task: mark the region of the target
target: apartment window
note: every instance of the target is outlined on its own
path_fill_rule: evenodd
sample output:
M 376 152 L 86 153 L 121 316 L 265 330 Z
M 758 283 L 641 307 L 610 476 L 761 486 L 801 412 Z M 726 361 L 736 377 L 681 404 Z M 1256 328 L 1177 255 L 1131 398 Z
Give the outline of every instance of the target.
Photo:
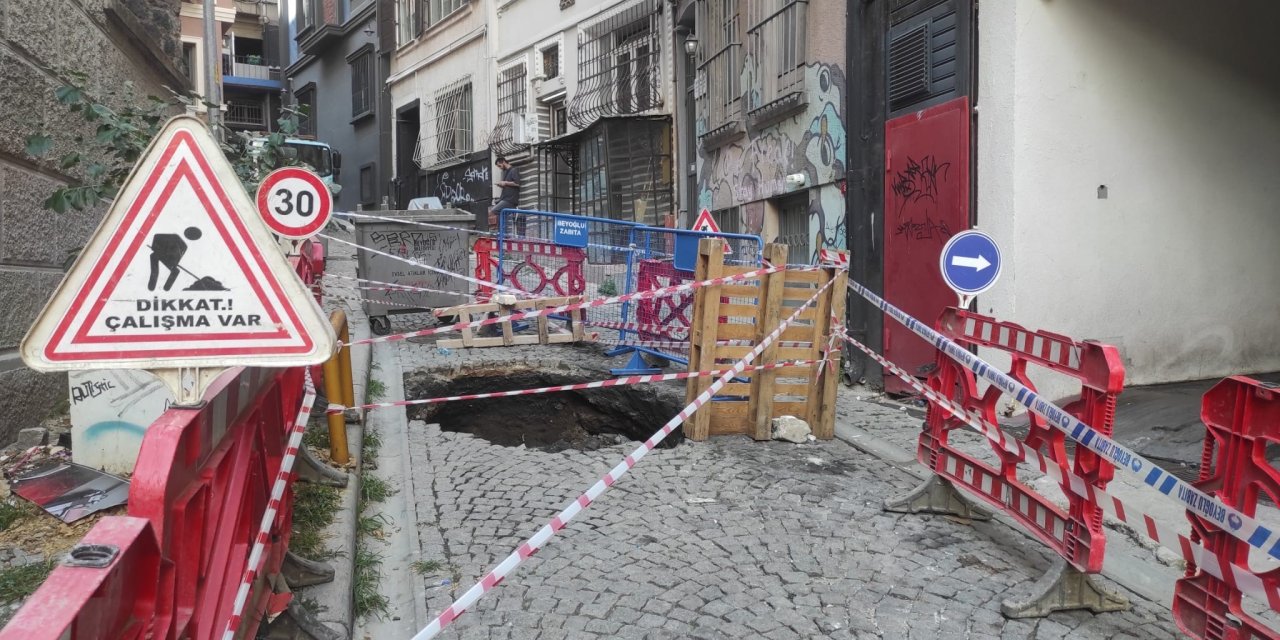
M 758 109 L 802 91 L 806 53 L 806 38 L 807 0 L 749 0 L 748 54 L 758 63 L 758 70 L 753 79 L 749 109 Z
M 361 167 L 359 171 L 359 180 L 360 202 L 365 205 L 370 205 L 375 204 L 377 200 L 376 187 L 376 170 L 375 165 L 371 163 Z
M 568 133 L 568 123 L 566 106 L 563 100 L 549 104 L 549 119 L 550 137 L 554 138 Z
M 560 48 L 559 44 L 555 44 L 541 51 L 541 60 L 543 77 L 549 79 L 559 77 L 560 68 Z
M 428 0 L 428 26 L 435 24 L 454 12 L 466 5 L 468 0 Z
M 741 219 L 738 206 L 717 210 L 712 212 L 712 217 L 722 233 L 742 233 L 741 228 Z
M 198 85 L 199 71 L 199 66 L 197 52 L 197 44 L 192 42 L 182 42 L 182 58 L 186 71 L 186 76 L 190 83 L 191 88 L 195 91 L 202 92 L 203 88 Z
M 569 107 L 568 120 L 580 128 L 584 128 L 603 116 L 643 113 L 660 105 L 659 76 L 661 1 L 657 0 L 638 0 L 579 30 L 579 89 Z
M 372 53 L 372 46 L 368 45 L 355 54 L 354 58 L 350 58 L 352 105 L 352 119 L 372 113 L 374 101 L 374 61 Z
M 699 48 L 699 71 L 706 86 L 699 107 L 709 123 L 708 133 L 735 121 L 740 116 L 742 61 L 741 57 L 739 0 L 704 0 L 699 4 L 699 24 L 704 25 L 705 41 Z
M 523 62 L 499 72 L 497 91 L 498 120 L 490 141 L 490 146 L 500 153 L 515 153 L 528 143 L 532 132 L 525 130 L 525 118 L 527 106 L 526 81 L 527 77 L 526 66 Z
M 310 83 L 299 90 L 295 91 L 296 108 L 298 109 L 298 134 L 315 136 L 316 132 L 315 124 L 317 119 L 316 106 L 316 88 L 314 83 Z
M 411 41 L 420 35 L 422 26 L 419 20 L 418 9 L 419 0 L 396 0 L 397 40 L 397 45 L 403 45 Z M 303 5 L 307 4 L 307 0 L 302 0 Z

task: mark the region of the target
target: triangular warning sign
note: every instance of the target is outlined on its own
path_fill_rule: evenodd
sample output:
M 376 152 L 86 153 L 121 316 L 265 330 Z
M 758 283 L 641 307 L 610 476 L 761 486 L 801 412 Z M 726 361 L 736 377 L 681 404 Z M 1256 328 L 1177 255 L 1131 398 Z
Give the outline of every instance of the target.
M 708 209 L 703 208 L 691 228 L 694 231 L 700 231 L 721 234 L 720 229 Z M 733 253 L 728 241 L 725 242 L 723 251 L 724 255 L 729 255 Z
M 95 233 L 22 343 L 21 355 L 29 367 L 44 371 L 91 368 L 155 368 L 313 365 L 329 359 L 336 342 L 329 322 L 281 252 L 204 123 L 187 115 L 170 120 L 139 160 Z

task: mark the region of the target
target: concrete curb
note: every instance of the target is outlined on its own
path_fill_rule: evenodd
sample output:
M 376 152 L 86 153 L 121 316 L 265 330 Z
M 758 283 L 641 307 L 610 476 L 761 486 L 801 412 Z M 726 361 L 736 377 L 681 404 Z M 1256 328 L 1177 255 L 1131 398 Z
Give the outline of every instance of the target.
M 1145 561 L 1121 550 L 1109 542 L 1102 571 L 1102 575 L 1141 597 L 1168 609 L 1172 606 L 1174 581 L 1181 576 L 1180 572 L 1172 568 L 1158 563 Z M 905 472 L 922 480 L 931 475 L 916 460 L 913 454 L 858 427 L 837 422 L 835 429 L 836 438 L 868 454 L 885 461 Z M 1014 530 L 1039 544 L 1035 538 L 1013 520 L 1000 512 L 995 512 L 990 522 L 972 521 L 974 528 L 989 533 L 997 524 Z M 990 511 L 984 503 L 975 501 L 982 509 Z

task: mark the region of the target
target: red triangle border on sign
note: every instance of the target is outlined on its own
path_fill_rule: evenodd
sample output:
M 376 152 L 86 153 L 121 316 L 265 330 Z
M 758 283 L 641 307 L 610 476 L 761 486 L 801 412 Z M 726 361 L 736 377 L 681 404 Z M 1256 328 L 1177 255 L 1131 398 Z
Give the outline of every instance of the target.
M 314 342 L 273 272 L 255 250 L 255 244 L 190 132 L 177 130 L 139 193 L 117 227 L 120 232 L 112 236 L 92 266 L 79 291 L 86 292 L 97 287 L 105 275 L 106 265 L 113 258 L 129 228 L 142 212 L 143 205 L 154 190 L 167 165 L 180 147 L 187 147 L 197 167 L 184 159 L 174 171 L 117 265 L 69 344 L 117 344 L 169 342 L 197 340 L 211 342 L 224 340 L 277 339 L 291 335 L 280 320 L 282 310 L 297 335 L 300 345 L 274 347 L 244 345 L 233 347 L 190 348 L 162 350 L 64 353 L 57 349 L 86 302 L 85 298 L 77 297 L 60 320 L 44 349 L 44 356 L 51 361 L 110 360 L 165 357 L 308 353 L 314 346 Z M 227 247 L 277 331 L 273 333 L 234 333 L 212 334 L 168 332 L 154 335 L 105 336 L 88 336 L 88 329 L 98 317 L 125 270 L 136 256 L 145 238 L 176 187 L 183 179 L 187 180 Z M 213 213 L 213 201 L 197 179 L 196 167 L 215 191 L 212 195 L 225 213 L 223 221 Z M 247 258 L 232 240 L 232 230 L 251 251 Z M 281 305 L 268 304 L 264 284 L 269 288 Z M 252 260 L 266 282 L 252 275 L 248 258 Z

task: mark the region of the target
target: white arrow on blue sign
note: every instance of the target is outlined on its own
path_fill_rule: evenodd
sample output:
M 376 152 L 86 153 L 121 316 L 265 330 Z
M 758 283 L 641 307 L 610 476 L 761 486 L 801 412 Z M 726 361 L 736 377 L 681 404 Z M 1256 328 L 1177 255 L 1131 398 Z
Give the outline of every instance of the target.
M 943 247 L 940 258 L 940 268 L 944 280 L 962 299 L 962 306 L 970 298 L 988 290 L 995 282 L 1000 274 L 1002 265 L 999 248 L 994 240 L 986 234 L 975 230 L 969 230 L 954 235 Z

